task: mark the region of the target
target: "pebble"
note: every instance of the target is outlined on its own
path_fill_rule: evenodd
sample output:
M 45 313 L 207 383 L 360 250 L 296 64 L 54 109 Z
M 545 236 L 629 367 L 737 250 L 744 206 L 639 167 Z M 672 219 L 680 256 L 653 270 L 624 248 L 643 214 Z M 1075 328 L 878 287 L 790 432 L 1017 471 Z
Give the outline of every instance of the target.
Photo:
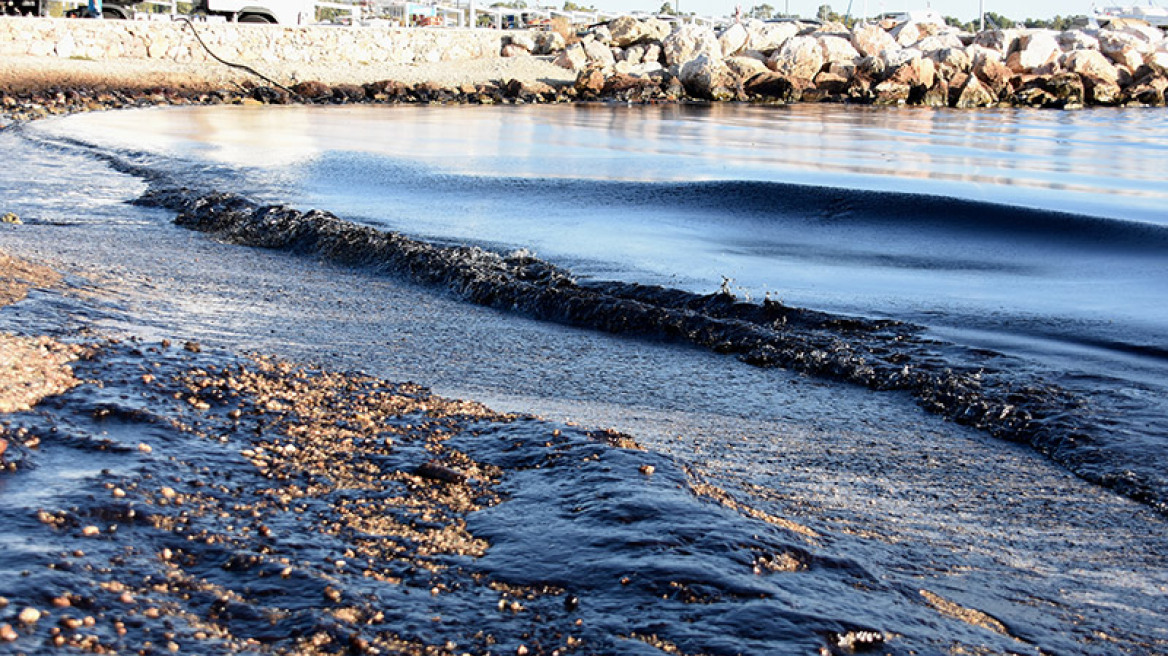
M 145 453 L 152 453 L 152 447 L 145 443 L 139 443 L 137 447 L 138 451 Z
M 100 529 L 96 526 L 91 525 L 83 528 L 82 531 L 82 535 L 86 537 L 94 537 L 100 535 Z
M 5 624 L 0 625 L 0 640 L 10 642 L 17 640 L 18 635 L 10 624 L 5 623 Z
M 640 473 L 646 476 L 651 476 L 655 471 L 655 467 L 651 465 L 641 465 L 639 469 Z
M 25 624 L 34 624 L 40 620 L 42 616 L 42 612 L 35 608 L 27 607 L 21 611 L 18 617 L 19 621 Z

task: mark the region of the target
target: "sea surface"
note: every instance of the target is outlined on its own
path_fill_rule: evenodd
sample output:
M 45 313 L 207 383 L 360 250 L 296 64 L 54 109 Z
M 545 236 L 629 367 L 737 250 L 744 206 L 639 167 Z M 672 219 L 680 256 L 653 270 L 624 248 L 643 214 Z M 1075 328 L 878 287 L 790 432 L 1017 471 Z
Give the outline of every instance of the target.
M 794 516 L 830 537 L 818 546 L 876 587 L 824 577 L 816 594 L 769 590 L 813 618 L 859 613 L 863 626 L 898 626 L 905 650 L 965 646 L 1025 653 L 1134 653 L 1168 651 L 1164 522 L 1168 494 L 1168 113 L 1153 109 L 949 111 L 919 108 L 575 105 L 483 107 L 214 107 L 96 113 L 37 123 L 1 137 L 28 165 L 0 182 L 1 196 L 81 269 L 119 282 L 135 317 L 155 326 L 147 337 L 193 330 L 207 343 L 234 350 L 251 349 L 423 383 L 446 395 L 477 398 L 496 408 L 619 430 L 772 514 Z M 127 205 L 159 178 L 188 187 L 236 193 L 261 203 L 325 210 L 346 221 L 436 244 L 536 256 L 588 284 L 637 283 L 700 295 L 727 292 L 742 302 L 762 302 L 908 326 L 932 372 L 964 371 L 1021 398 L 1030 393 L 1062 399 L 1056 427 L 1019 444 L 928 412 L 903 391 L 885 391 L 787 368 L 760 367 L 701 346 L 550 323 L 520 311 L 471 305 L 458 296 L 329 259 L 226 244 L 170 225 L 173 212 Z M 726 640 L 703 642 L 661 618 L 662 633 L 710 653 L 803 653 L 797 618 L 773 642 L 735 632 L 758 619 L 741 608 L 714 622 Z M 481 528 L 504 545 L 483 561 L 492 574 L 520 582 L 566 565 L 508 532 L 512 518 L 500 509 Z M 578 529 L 542 515 L 535 497 L 512 506 L 558 528 L 555 553 L 569 549 Z M 920 606 L 961 618 L 935 595 L 985 614 L 964 616 L 965 633 L 934 622 Z M 118 240 L 151 245 L 152 257 L 118 261 Z M 36 241 L 5 234 L 0 245 L 35 257 Z M 112 311 L 100 325 L 143 332 Z M 84 225 L 81 241 L 49 229 Z M 691 567 L 727 567 L 713 554 Z

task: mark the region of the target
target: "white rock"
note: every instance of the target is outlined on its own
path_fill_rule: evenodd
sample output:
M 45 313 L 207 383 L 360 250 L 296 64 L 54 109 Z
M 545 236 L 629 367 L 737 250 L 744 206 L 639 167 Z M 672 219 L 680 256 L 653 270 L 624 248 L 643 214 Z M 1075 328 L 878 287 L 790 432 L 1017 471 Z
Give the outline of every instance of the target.
M 851 44 L 862 56 L 878 57 L 886 50 L 894 50 L 900 47 L 896 40 L 882 28 L 874 24 L 858 24 L 851 34 Z
M 701 56 L 706 55 L 713 59 L 721 57 L 721 46 L 712 28 L 693 24 L 685 24 L 665 38 L 662 43 L 662 47 L 666 63 L 670 66 L 680 66 Z
M 734 97 L 734 79 L 730 70 L 720 59 L 704 54 L 687 62 L 681 67 L 679 77 L 682 83 L 690 94 L 698 97 L 716 100 L 725 100 Z
M 1076 50 L 1064 55 L 1062 62 L 1063 67 L 1069 71 L 1085 75 L 1111 83 L 1118 83 L 1118 70 L 1106 56 L 1099 51 L 1091 50 Z
M 843 37 L 835 35 L 821 35 L 817 39 L 826 62 L 851 62 L 860 57 L 860 53 L 853 47 L 849 40 Z
M 816 38 L 811 36 L 798 36 L 788 40 L 780 50 L 775 52 L 767 61 L 767 66 L 783 77 L 813 80 L 823 66 L 824 62 L 822 51 Z
M 569 70 L 578 71 L 583 70 L 587 64 L 588 58 L 583 45 L 578 43 L 566 48 L 553 62 L 556 65 Z
M 769 54 L 782 47 L 785 42 L 796 35 L 800 29 L 793 23 L 764 23 L 760 21 L 752 21 L 747 25 L 748 39 L 747 48 Z
M 728 57 L 736 54 L 745 49 L 749 39 L 749 35 L 745 27 L 740 23 L 735 23 L 721 33 L 718 38 L 721 48 L 721 53 L 723 57 Z

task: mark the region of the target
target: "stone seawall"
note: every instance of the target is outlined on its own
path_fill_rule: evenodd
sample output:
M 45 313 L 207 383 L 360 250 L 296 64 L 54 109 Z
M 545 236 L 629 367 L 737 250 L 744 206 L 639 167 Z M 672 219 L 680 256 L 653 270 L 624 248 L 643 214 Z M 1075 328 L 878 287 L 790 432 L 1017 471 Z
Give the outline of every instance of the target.
M 230 61 L 293 64 L 332 65 L 361 64 L 410 64 L 468 60 L 497 57 L 506 41 L 517 33 L 492 30 L 373 27 L 288 26 L 224 23 L 195 23 L 198 34 L 214 53 Z M 213 62 L 185 22 L 98 20 L 0 17 L 0 57 L 52 57 L 101 61 L 124 60 L 162 60 L 179 63 Z

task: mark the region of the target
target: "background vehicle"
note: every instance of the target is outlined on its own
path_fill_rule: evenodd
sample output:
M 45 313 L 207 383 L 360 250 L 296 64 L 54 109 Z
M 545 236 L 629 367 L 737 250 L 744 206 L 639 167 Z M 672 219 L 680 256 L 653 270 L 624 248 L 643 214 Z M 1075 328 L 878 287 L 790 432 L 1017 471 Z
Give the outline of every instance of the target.
M 195 7 L 194 13 L 204 13 L 209 16 L 224 16 L 228 21 L 246 23 L 275 23 L 289 25 L 309 24 L 315 22 L 315 5 L 313 0 L 200 0 Z

